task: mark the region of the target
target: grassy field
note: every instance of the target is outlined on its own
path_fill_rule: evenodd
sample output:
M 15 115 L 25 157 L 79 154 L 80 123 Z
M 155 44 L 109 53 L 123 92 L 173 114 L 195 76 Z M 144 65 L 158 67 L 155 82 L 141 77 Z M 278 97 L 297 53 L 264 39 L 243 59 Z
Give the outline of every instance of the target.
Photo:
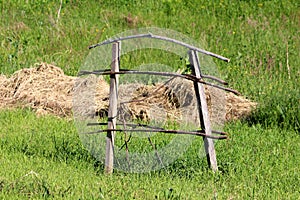
M 1 5 L 0 32 L 0 74 L 9 75 L 19 69 L 30 67 L 39 62 L 52 63 L 60 67 L 69 75 L 76 75 L 85 58 L 89 54 L 88 46 L 102 41 L 118 33 L 134 28 L 151 26 L 172 29 L 187 35 L 196 40 L 205 41 L 204 47 L 208 50 L 232 59 L 230 63 L 215 60 L 221 77 L 229 82 L 230 86 L 238 90 L 244 95 L 259 103 L 259 107 L 253 115 L 247 119 L 226 124 L 224 128 L 230 135 L 230 140 L 217 142 L 216 149 L 220 172 L 212 173 L 207 167 L 206 160 L 199 156 L 199 150 L 196 143 L 180 158 L 166 169 L 144 174 L 133 174 L 117 171 L 111 176 L 103 176 L 103 165 L 94 159 L 82 145 L 73 121 L 49 116 L 37 118 L 31 110 L 0 110 L 0 199 L 25 199 L 29 198 L 70 199 L 293 199 L 299 199 L 300 165 L 300 79 L 299 38 L 300 16 L 299 3 L 295 1 L 268 1 L 264 2 L 250 1 L 245 2 L 170 0 L 145 2 L 137 0 L 105 1 L 63 0 L 60 15 L 57 14 L 60 6 L 59 1 L 20 1 L 16 0 L 0 1 Z

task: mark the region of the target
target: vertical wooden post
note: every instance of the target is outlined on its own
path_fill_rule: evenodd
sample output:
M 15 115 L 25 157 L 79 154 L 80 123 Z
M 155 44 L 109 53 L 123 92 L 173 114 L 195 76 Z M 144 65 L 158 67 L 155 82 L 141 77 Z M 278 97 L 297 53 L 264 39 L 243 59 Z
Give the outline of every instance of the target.
M 198 106 L 200 121 L 201 129 L 205 131 L 205 134 L 210 135 L 212 134 L 208 109 L 207 105 L 205 92 L 204 88 L 202 84 L 198 82 L 194 82 L 194 86 L 198 104 Z M 207 158 L 208 164 L 214 172 L 218 170 L 216 155 L 213 140 L 209 138 L 205 137 L 203 138 L 204 142 L 205 150 Z M 201 78 L 200 68 L 200 64 L 197 53 L 196 51 L 191 50 L 188 52 L 189 56 L 189 60 L 191 65 L 192 71 L 192 72 L 197 78 Z
M 116 127 L 117 106 L 118 96 L 118 75 L 114 74 L 110 74 L 110 91 L 109 100 L 108 121 L 108 129 L 115 129 Z M 115 131 L 109 131 L 107 132 L 106 143 L 106 147 L 105 168 L 105 173 L 110 175 L 113 171 L 114 157 L 114 139 Z M 114 42 L 112 48 L 112 57 L 111 72 L 119 72 L 119 68 L 120 48 L 121 43 L 119 42 Z

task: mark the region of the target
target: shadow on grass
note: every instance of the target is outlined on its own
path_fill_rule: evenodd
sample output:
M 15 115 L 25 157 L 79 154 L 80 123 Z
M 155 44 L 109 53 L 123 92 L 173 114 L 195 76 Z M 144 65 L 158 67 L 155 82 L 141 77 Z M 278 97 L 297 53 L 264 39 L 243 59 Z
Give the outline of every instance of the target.
M 261 124 L 264 128 L 273 127 L 277 127 L 283 129 L 288 129 L 293 130 L 299 134 L 300 132 L 300 98 L 297 98 L 297 95 L 293 95 L 289 97 L 275 98 L 269 99 L 264 102 L 248 117 L 242 120 L 244 122 L 250 125 Z

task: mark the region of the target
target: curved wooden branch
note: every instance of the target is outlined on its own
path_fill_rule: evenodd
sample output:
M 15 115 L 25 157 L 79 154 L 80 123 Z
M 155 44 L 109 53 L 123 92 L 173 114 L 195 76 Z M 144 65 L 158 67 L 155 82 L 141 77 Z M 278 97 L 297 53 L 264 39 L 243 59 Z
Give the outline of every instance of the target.
M 137 123 L 139 124 L 126 123 L 126 126 L 128 126 L 134 129 L 138 127 L 140 127 L 156 130 L 166 130 L 160 127 L 151 126 L 144 124 Z M 108 124 L 106 123 L 97 122 L 95 123 L 88 123 L 87 126 L 105 126 Z M 216 130 L 212 130 L 212 133 L 220 135 L 224 135 L 228 136 L 228 133 L 221 131 Z M 204 131 L 200 130 L 196 130 L 198 131 L 192 131 L 195 132 L 200 132 L 204 133 Z M 122 123 L 118 123 L 115 125 L 125 125 Z
M 119 72 L 112 72 L 109 70 L 100 70 L 89 72 L 91 71 L 80 71 L 78 75 L 80 76 L 83 75 L 93 74 L 100 75 L 104 75 L 123 74 L 140 74 L 157 75 L 171 77 L 178 77 L 197 82 L 213 87 L 229 92 L 233 93 L 237 95 L 239 95 L 241 94 L 237 91 L 233 89 L 224 87 L 211 83 L 203 81 L 201 78 L 197 78 L 197 77 L 191 74 L 180 74 L 172 72 L 165 72 L 145 71 L 127 70 L 123 70 L 121 68 Z
M 161 40 L 174 43 L 185 47 L 191 50 L 193 50 L 201 53 L 207 55 L 220 59 L 224 61 L 228 62 L 231 60 L 227 58 L 217 54 L 204 50 L 188 44 L 181 41 L 176 40 L 171 38 L 166 37 L 157 35 L 150 33 L 146 34 L 141 34 L 128 36 L 124 37 L 120 37 L 115 39 L 109 39 L 103 42 L 93 45 L 89 46 L 89 50 L 90 49 L 100 46 L 113 43 L 119 41 L 132 39 L 143 38 L 149 38 Z
M 228 85 L 229 84 L 225 81 L 221 79 L 211 75 L 202 75 L 204 74 L 200 75 L 203 77 L 201 78 L 205 78 L 213 80 L 218 82 L 224 85 Z
M 202 131 L 187 131 L 173 130 L 169 130 L 151 129 L 141 129 L 137 130 L 133 129 L 103 129 L 101 130 L 84 133 L 82 134 L 94 134 L 106 132 L 111 131 L 122 132 L 126 131 L 127 132 L 154 132 L 159 133 L 176 134 L 180 134 L 193 135 L 205 137 L 212 139 L 228 139 L 227 133 L 221 132 L 217 132 L 222 136 L 207 135 Z

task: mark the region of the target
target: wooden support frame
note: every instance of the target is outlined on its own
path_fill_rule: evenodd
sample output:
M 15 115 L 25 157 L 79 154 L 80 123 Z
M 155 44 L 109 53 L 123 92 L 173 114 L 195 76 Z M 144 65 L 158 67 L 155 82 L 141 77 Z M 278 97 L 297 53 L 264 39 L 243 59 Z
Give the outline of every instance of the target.
M 207 135 L 211 135 L 212 133 L 211 125 L 209 115 L 206 99 L 205 92 L 204 88 L 202 84 L 198 82 L 194 82 L 195 93 L 197 98 L 198 106 L 200 121 L 201 128 L 205 133 Z M 214 172 L 218 170 L 216 155 L 214 145 L 214 143 L 212 139 L 208 137 L 203 138 L 204 142 L 205 150 L 207 158 L 208 164 Z M 188 55 L 189 53 L 189 60 L 192 68 L 192 72 L 196 77 L 201 79 L 200 62 L 198 58 L 197 52 L 193 50 L 189 50 Z
M 116 131 L 112 130 L 116 128 L 117 104 L 118 104 L 118 74 L 111 74 L 110 77 L 110 93 L 109 100 L 108 121 L 108 129 L 107 133 L 106 142 L 106 147 L 105 168 L 105 173 L 110 175 L 113 171 L 114 157 L 114 140 L 115 132 Z M 118 41 L 112 44 L 112 55 L 111 72 L 116 73 L 114 72 L 119 72 L 120 58 L 121 41 Z
M 200 69 L 200 63 L 197 52 L 217 58 L 229 63 L 229 59 L 221 56 L 174 39 L 149 33 L 117 38 L 118 39 L 110 39 L 98 44 L 89 47 L 90 49 L 99 46 L 112 43 L 112 58 L 111 69 L 91 71 L 80 71 L 81 75 L 87 74 L 108 75 L 110 76 L 110 90 L 109 101 L 108 118 L 107 129 L 91 132 L 86 134 L 91 134 L 103 132 L 107 132 L 106 143 L 105 168 L 104 171 L 107 175 L 113 173 L 114 163 L 114 139 L 116 132 L 125 130 L 134 132 L 138 130 L 126 129 L 117 129 L 118 97 L 118 76 L 121 74 L 145 74 L 163 76 L 178 77 L 193 81 L 198 105 L 198 109 L 200 121 L 201 130 L 191 131 L 165 130 L 160 128 L 154 128 L 146 130 L 141 130 L 145 132 L 146 131 L 159 132 L 173 134 L 189 134 L 203 136 L 205 150 L 208 163 L 209 166 L 214 172 L 218 170 L 216 155 L 213 139 L 227 139 L 227 134 L 223 132 L 212 131 L 211 124 L 206 99 L 205 90 L 203 84 L 237 94 L 240 94 L 238 92 L 232 89 L 224 87 L 204 81 L 203 78 L 207 79 L 211 79 L 225 85 L 228 85 L 225 81 L 209 75 L 202 75 Z M 180 74 L 168 72 L 141 71 L 122 69 L 120 69 L 120 60 L 121 40 L 137 39 L 135 38 L 150 38 L 174 43 L 180 45 L 189 49 L 188 54 L 192 70 L 192 74 Z M 220 136 L 211 135 L 213 134 L 211 133 L 220 134 Z M 95 124 L 88 124 L 91 125 L 98 125 L 97 123 Z

